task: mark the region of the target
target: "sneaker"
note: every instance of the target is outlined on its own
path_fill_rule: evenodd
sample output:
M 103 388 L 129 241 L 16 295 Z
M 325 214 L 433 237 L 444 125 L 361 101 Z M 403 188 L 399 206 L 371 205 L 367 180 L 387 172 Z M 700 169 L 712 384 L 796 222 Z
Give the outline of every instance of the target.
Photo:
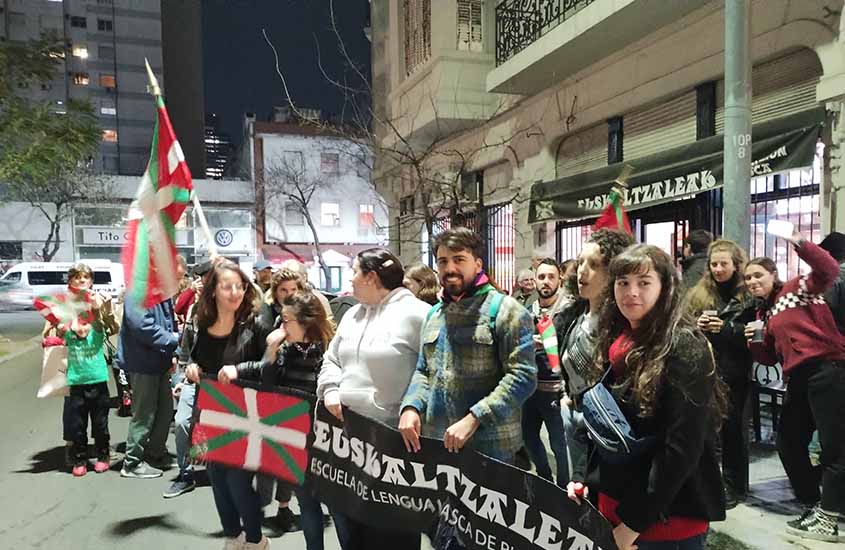
M 140 462 L 137 466 L 128 470 L 125 464 L 121 470 L 121 477 L 143 479 L 148 479 L 161 477 L 163 474 L 162 470 L 155 468 L 144 462 Z
M 289 507 L 280 507 L 276 515 L 269 520 L 273 528 L 281 532 L 294 532 L 299 530 L 300 526 L 296 516 L 292 512 Z
M 73 477 L 81 477 L 86 475 L 87 471 L 87 463 L 78 463 L 73 466 L 72 472 Z
M 196 486 L 196 482 L 189 476 L 179 476 L 163 494 L 163 498 L 167 499 L 176 497 L 194 490 Z
M 799 518 L 787 522 L 787 527 L 797 528 L 814 513 L 815 509 L 820 505 L 818 503 L 813 505 L 806 507 L 804 511 Z
M 816 540 L 828 542 L 840 542 L 836 515 L 835 517 L 822 511 L 820 507 L 816 507 L 812 511 L 802 522 L 795 526 L 789 525 L 786 530 L 788 534 L 792 535 L 799 538 Z
M 241 533 L 237 538 L 227 538 L 224 543 L 223 550 L 243 550 L 245 542 L 245 534 Z
M 270 546 L 270 542 L 267 537 L 262 535 L 261 541 L 257 543 L 244 542 L 241 548 L 244 550 L 267 550 Z
M 162 457 L 147 457 L 146 462 L 155 468 L 163 470 L 167 470 L 178 466 L 176 459 L 171 455 L 169 453 L 165 453 Z
M 110 469 L 110 460 L 102 458 L 97 460 L 94 467 L 94 471 L 97 473 L 104 473 Z

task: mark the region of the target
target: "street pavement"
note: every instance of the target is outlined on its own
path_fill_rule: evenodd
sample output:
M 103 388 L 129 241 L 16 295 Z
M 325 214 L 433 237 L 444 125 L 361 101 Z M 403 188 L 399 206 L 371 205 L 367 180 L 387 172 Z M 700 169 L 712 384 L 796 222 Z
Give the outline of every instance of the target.
M 33 337 L 39 334 L 44 324 L 44 319 L 37 311 L 23 310 L 17 311 L 0 311 L 0 342 L 19 342 Z
M 161 495 L 171 482 L 175 469 L 165 474 L 163 478 L 148 480 L 124 479 L 119 474 L 121 453 L 113 452 L 115 459 L 112 470 L 101 475 L 91 471 L 83 478 L 75 478 L 63 470 L 63 443 L 61 439 L 61 399 L 51 398 L 40 400 L 35 397 L 40 374 L 40 350 L 34 349 L 0 365 L 0 416 L 2 420 L 0 454 L 0 550 L 36 550 L 116 549 L 137 550 L 219 549 L 224 545 L 210 487 L 206 485 L 178 498 L 165 500 Z M 305 545 L 301 532 L 279 535 L 271 530 L 264 531 L 271 538 L 273 550 L 304 549 Z M 122 450 L 127 431 L 128 419 L 118 417 L 112 412 L 110 419 L 112 447 Z M 326 550 L 339 549 L 333 528 L 325 531 Z M 175 452 L 172 435 L 168 447 Z M 275 504 L 268 512 L 275 514 Z M 296 510 L 295 498 L 291 508 Z

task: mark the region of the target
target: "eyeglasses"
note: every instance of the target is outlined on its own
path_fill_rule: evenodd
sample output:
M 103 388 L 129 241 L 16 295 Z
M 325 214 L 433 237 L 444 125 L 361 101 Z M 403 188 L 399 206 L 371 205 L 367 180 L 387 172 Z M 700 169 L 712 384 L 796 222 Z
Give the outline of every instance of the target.
M 229 285 L 218 285 L 218 290 L 225 291 L 231 293 L 241 293 L 245 292 L 245 286 L 241 284 L 231 284 Z

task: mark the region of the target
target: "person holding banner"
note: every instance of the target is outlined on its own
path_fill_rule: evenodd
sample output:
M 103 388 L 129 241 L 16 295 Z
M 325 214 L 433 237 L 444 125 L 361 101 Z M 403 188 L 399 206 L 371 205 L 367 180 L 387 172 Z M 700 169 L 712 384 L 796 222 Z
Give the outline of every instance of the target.
M 324 352 L 334 334 L 334 328 L 320 301 L 313 293 L 300 289 L 282 299 L 281 324 L 268 338 L 269 343 L 263 362 L 258 369 L 254 363 L 243 363 L 237 366 L 230 365 L 222 368 L 219 373 L 220 381 L 226 383 L 236 379 L 260 380 L 262 384 L 272 385 L 300 392 L 316 395 L 317 379 L 323 359 Z M 300 523 L 305 537 L 307 550 L 324 550 L 324 522 L 321 502 L 307 478 L 305 484 L 294 488 L 300 508 Z M 338 541 L 344 549 L 348 546 L 348 528 L 344 517 L 334 513 Z
M 257 300 L 256 291 L 248 277 L 231 260 L 219 259 L 207 276 L 197 306 L 197 312 L 191 324 L 186 327 L 180 350 L 180 362 L 186 364 L 185 374 L 188 381 L 196 385 L 204 375 L 228 381 L 228 377 L 223 372 L 231 373 L 232 369 L 225 366 L 259 369 L 266 346 L 267 334 L 255 320 Z M 269 541 L 261 532 L 262 511 L 260 499 L 252 484 L 255 473 L 209 462 L 207 469 L 217 509 L 226 539 L 223 550 L 262 550 L 269 547 Z
M 703 550 L 710 522 L 725 519 L 725 497 L 716 456 L 718 430 L 726 407 L 726 400 L 709 345 L 683 304 L 683 289 L 671 258 L 658 247 L 640 244 L 630 247 L 610 261 L 606 299 L 600 311 L 596 358 L 587 378 L 598 386 L 590 391 L 607 388 L 630 428 L 629 446 L 605 446 L 597 439 L 588 477 L 598 483 L 598 509 L 614 526 L 614 536 L 619 550 L 671 548 Z M 588 491 L 578 479 L 567 486 L 570 499 L 577 500 Z M 625 453 L 625 449 L 634 449 L 635 442 L 639 453 Z M 584 400 L 586 418 L 591 404 Z
M 414 371 L 420 348 L 420 329 L 430 306 L 417 298 L 403 285 L 404 269 L 399 259 L 386 249 L 374 248 L 360 252 L 353 263 L 352 289 L 354 297 L 360 302 L 345 314 L 326 352 L 318 379 L 317 394 L 331 413 L 343 421 L 343 406 L 392 426 L 398 421 L 400 403 Z M 419 549 L 420 535 L 368 525 L 346 517 L 349 527 L 349 539 L 343 550 L 386 548 Z
M 399 427 L 408 450 L 413 453 L 420 449 L 419 435 L 442 438 L 447 449 L 457 453 L 465 446 L 504 462 L 511 462 L 522 444 L 521 409 L 538 385 L 534 353 L 534 327 L 530 314 L 517 300 L 494 290 L 484 272 L 481 257 L 485 245 L 478 235 L 464 227 L 442 232 L 434 242 L 443 295 L 442 301 L 430 311 L 422 330 L 422 344 L 418 365 L 401 405 L 402 411 Z

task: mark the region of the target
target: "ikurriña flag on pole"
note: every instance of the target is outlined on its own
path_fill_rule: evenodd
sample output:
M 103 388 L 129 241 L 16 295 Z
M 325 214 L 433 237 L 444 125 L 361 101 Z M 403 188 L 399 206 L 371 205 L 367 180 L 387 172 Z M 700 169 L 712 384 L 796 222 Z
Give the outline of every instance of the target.
M 307 437 L 311 430 L 310 410 L 313 404 L 310 400 L 292 395 L 243 386 L 239 383 L 225 384 L 208 379 L 202 379 L 198 389 L 193 428 L 191 454 L 193 458 L 246 470 L 261 472 L 297 484 L 302 484 L 305 478 L 308 456 L 306 448 Z
M 620 175 L 615 181 L 616 184 L 609 194 L 608 199 L 608 203 L 597 220 L 594 225 L 594 230 L 605 228 L 626 232 L 630 235 L 633 235 L 628 215 L 624 207 L 626 191 L 627 191 L 627 181 L 634 169 L 629 165 L 625 165 Z
M 178 288 L 176 264 L 175 226 L 179 221 L 190 199 L 192 188 L 192 178 L 170 120 L 155 77 L 147 63 L 147 68 L 154 94 L 157 113 L 150 158 L 134 200 L 130 208 L 126 243 L 123 248 L 121 260 L 125 269 L 128 298 L 145 308 L 151 307 L 174 295 Z

